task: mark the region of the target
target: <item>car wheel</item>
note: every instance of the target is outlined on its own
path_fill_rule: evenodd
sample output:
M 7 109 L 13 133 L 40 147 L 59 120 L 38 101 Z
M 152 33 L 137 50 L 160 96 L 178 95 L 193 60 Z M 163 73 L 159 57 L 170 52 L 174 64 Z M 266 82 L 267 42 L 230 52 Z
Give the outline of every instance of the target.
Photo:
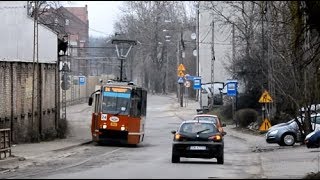
M 287 146 L 293 146 L 295 143 L 295 136 L 292 134 L 284 134 L 281 139 L 281 143 L 280 144 Z
M 224 154 L 222 151 L 222 154 L 218 157 L 217 158 L 217 163 L 220 164 L 224 164 Z
M 180 161 L 180 157 L 178 155 L 172 154 L 172 157 L 171 162 L 174 163 L 179 163 Z

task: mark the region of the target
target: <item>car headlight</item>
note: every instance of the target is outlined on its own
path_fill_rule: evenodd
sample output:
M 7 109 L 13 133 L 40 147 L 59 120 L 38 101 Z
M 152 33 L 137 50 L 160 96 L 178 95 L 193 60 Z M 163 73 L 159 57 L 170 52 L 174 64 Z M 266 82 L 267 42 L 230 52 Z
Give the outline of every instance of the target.
M 274 130 L 270 132 L 269 135 L 274 135 L 278 133 L 278 130 Z

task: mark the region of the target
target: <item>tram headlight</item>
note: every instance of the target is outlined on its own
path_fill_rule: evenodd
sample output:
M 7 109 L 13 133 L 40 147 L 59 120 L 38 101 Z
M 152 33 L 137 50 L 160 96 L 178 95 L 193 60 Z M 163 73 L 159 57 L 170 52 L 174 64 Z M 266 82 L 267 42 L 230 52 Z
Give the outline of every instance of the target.
M 126 130 L 125 129 L 124 125 L 123 127 L 122 125 L 120 129 L 122 130 L 120 131 L 122 131 Z
M 107 127 L 108 126 L 104 124 L 102 127 L 104 128 L 102 129 L 106 129 Z

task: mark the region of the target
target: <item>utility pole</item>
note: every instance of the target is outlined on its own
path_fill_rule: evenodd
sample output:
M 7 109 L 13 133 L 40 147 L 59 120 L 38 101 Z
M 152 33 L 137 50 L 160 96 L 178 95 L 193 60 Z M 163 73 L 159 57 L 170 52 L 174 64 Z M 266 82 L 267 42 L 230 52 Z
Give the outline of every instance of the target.
M 183 64 L 183 59 L 182 55 L 183 49 L 182 47 L 180 51 L 180 47 L 184 45 L 182 44 L 183 38 L 183 33 L 181 29 L 180 40 L 178 44 L 180 45 L 178 46 L 179 52 L 179 59 L 181 59 L 181 63 L 179 64 Z M 183 107 L 183 98 L 184 94 L 183 83 L 179 83 L 180 95 L 180 107 Z M 181 41 L 181 45 L 180 43 Z
M 200 57 L 199 48 L 199 40 L 200 42 L 199 35 L 199 22 L 200 18 L 199 20 L 200 10 L 199 12 L 200 5 L 200 1 L 197 1 L 197 12 L 196 19 L 197 23 L 196 32 L 196 43 L 197 53 L 196 60 L 197 58 L 196 67 L 197 65 L 196 70 L 196 74 L 198 78 L 199 76 L 199 68 L 200 70 L 199 65 L 199 55 Z M 197 90 L 196 91 L 196 101 L 200 101 L 199 100 L 200 95 L 199 95 L 201 91 Z
M 211 97 L 212 95 L 211 104 L 211 108 L 213 108 L 214 102 L 214 65 L 215 59 L 214 44 L 214 15 L 212 12 L 212 22 L 211 24 L 212 28 L 211 32 L 212 30 L 212 39 L 211 50 L 212 54 L 211 61 Z
M 34 71 L 38 70 L 38 2 L 39 3 L 38 1 L 34 1 L 33 18 L 34 16 L 34 28 L 33 47 L 33 72 L 32 91 L 32 108 L 31 106 L 32 113 L 31 132 L 32 133 L 34 133 L 35 111 L 35 98 L 40 98 L 40 97 L 39 93 L 37 97 L 35 95 L 35 81 L 38 81 L 35 74 L 36 72 Z M 38 114 L 42 112 L 38 111 Z M 36 64 L 37 66 L 35 66 L 35 62 Z M 36 73 L 39 74 L 39 72 Z M 39 88 L 38 86 L 37 88 Z
M 168 72 L 169 66 L 168 68 L 169 60 L 169 56 L 168 58 L 169 54 L 168 52 L 169 48 L 167 45 L 166 50 L 166 70 L 165 79 L 165 83 L 166 87 L 165 88 L 166 94 L 168 94 L 168 90 L 169 86 L 167 85 L 169 85 L 168 80 Z
M 235 63 L 235 24 L 232 24 L 232 62 Z M 232 99 L 232 116 L 233 120 L 235 120 L 236 125 L 237 128 L 238 126 L 238 120 L 236 120 L 235 119 L 235 115 L 237 100 L 237 93 L 235 97 L 231 97 Z M 235 74 L 235 69 L 233 65 L 233 74 Z M 233 99 L 236 98 L 236 100 Z M 234 80 L 234 75 L 233 78 Z
M 275 92 L 273 78 L 273 63 L 272 56 L 273 58 L 272 41 L 272 29 L 270 24 L 271 16 L 271 12 L 268 8 L 270 2 L 266 1 L 266 5 L 267 23 L 267 45 L 267 54 L 268 80 L 268 89 L 272 97 L 275 97 Z M 273 102 L 268 104 L 270 105 L 269 106 L 267 110 L 268 114 L 268 118 L 271 122 L 270 116 L 273 117 L 275 108 L 274 110 L 275 103 Z

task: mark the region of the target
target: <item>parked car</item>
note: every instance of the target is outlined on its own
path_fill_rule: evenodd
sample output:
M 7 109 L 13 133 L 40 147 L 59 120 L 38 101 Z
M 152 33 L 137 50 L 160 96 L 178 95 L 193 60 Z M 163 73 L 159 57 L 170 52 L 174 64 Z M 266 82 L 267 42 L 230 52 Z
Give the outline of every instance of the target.
M 222 134 L 223 135 L 227 134 L 224 131 L 223 127 L 227 126 L 225 125 L 227 124 L 222 123 L 218 116 L 217 115 L 205 114 L 198 114 L 194 116 L 193 119 L 196 120 L 204 120 L 213 121 L 211 122 L 215 123 L 219 130 Z
M 302 142 L 303 140 L 299 127 L 295 119 L 293 119 L 285 123 L 281 123 L 273 126 L 270 128 L 266 134 L 266 142 L 269 143 L 277 143 L 281 146 L 292 146 L 297 142 Z M 320 128 L 320 114 L 312 114 L 311 117 L 311 123 L 314 130 Z M 296 118 L 301 122 L 302 122 L 300 116 Z
M 320 131 L 318 130 L 316 130 L 312 132 L 307 135 L 304 141 L 308 149 L 309 148 L 319 148 L 320 146 Z
M 224 164 L 224 142 L 223 135 L 220 133 L 216 124 L 211 121 L 201 120 L 186 120 L 181 123 L 178 130 L 171 131 L 172 134 L 174 134 L 172 148 L 172 163 L 176 163 L 180 162 L 180 157 L 193 158 L 204 158 L 209 159 L 216 158 L 218 164 Z

